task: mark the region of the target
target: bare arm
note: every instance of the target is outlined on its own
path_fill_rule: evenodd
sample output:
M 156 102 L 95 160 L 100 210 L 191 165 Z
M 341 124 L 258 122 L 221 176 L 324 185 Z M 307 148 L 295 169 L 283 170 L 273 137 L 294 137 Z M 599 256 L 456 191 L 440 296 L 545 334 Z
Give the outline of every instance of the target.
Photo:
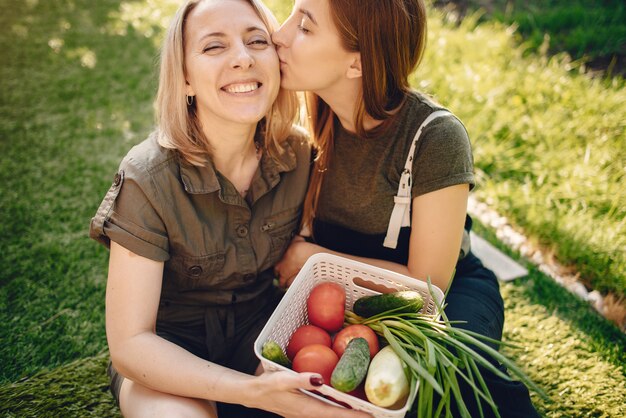
M 413 201 L 412 232 L 410 238 L 408 269 L 411 276 L 424 280 L 429 276 L 433 284 L 445 291 L 449 285 L 459 256 L 467 208 L 467 202 L 469 194 L 469 186 L 465 184 L 459 184 L 417 197 Z
M 423 280 L 429 277 L 434 285 L 445 291 L 449 285 L 459 254 L 466 212 L 469 189 L 468 184 L 458 184 L 413 198 L 412 217 L 412 229 L 410 240 L 408 266 L 384 260 L 359 257 L 332 251 L 315 244 L 308 243 L 301 237 L 296 237 L 288 249 L 282 260 L 275 266 L 282 286 L 288 286 L 309 257 L 314 254 L 324 252 L 342 256 Z
M 171 343 L 155 334 L 156 318 L 160 298 L 163 264 L 140 256 L 112 242 L 106 296 L 106 325 L 108 342 L 112 360 L 117 370 L 126 377 L 151 389 L 180 396 L 220 401 L 269 410 L 288 417 L 331 417 L 360 418 L 368 415 L 330 406 L 301 393 L 296 388 L 316 389 L 310 382 L 311 373 L 293 374 L 285 372 L 267 373 L 257 377 L 244 374 L 204 360 Z

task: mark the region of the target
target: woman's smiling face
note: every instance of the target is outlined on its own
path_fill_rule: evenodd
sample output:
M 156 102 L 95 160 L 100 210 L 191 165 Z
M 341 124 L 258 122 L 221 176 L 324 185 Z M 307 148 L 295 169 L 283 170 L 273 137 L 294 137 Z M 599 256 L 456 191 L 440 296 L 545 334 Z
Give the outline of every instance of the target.
M 278 31 L 273 34 L 272 38 L 277 47 L 281 65 L 281 84 L 283 88 L 292 90 L 311 91 L 318 94 L 330 89 L 338 83 L 346 79 L 346 74 L 350 66 L 354 61 L 355 53 L 347 51 L 343 46 L 332 18 L 328 0 L 296 0 L 291 14 Z
M 242 0 L 207 0 L 200 3 L 192 10 L 187 18 L 184 33 L 185 74 L 187 85 L 187 94 L 195 99 L 200 121 L 215 122 L 256 123 L 265 116 L 277 97 L 280 85 L 279 61 L 267 28 L 250 4 Z

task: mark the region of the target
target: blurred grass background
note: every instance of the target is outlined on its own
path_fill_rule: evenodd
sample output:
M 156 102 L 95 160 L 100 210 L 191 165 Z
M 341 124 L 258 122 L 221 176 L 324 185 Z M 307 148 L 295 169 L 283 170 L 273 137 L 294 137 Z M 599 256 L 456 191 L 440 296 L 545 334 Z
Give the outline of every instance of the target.
M 496 22 L 477 23 L 470 15 L 458 27 L 447 24 L 441 19 L 430 19 L 432 37 L 423 65 L 413 77 L 414 84 L 424 90 L 429 91 L 458 114 L 465 123 L 472 139 L 479 184 L 475 194 L 478 199 L 487 202 L 540 245 L 551 249 L 562 264 L 573 266 L 590 286 L 603 292 L 612 291 L 622 298 L 626 293 L 626 193 L 623 185 L 626 165 L 626 92 L 623 79 L 590 78 L 573 70 L 576 66 L 566 54 L 525 54 L 525 48 L 516 46 L 510 28 Z
M 0 0 L 0 121 L 0 371 L 0 416 L 116 416 L 104 373 L 107 357 L 104 329 L 104 297 L 107 251 L 87 238 L 88 224 L 112 179 L 121 158 L 132 145 L 141 141 L 153 128 L 152 101 L 156 87 L 156 68 L 161 31 L 176 7 L 176 0 L 23 0 Z M 429 19 L 430 35 L 426 58 L 411 82 L 434 96 L 463 119 L 472 139 L 479 182 L 475 194 L 543 246 L 552 248 L 558 260 L 577 269 L 592 288 L 624 296 L 626 287 L 626 192 L 622 186 L 626 163 L 626 93 L 622 77 L 590 77 L 580 72 L 580 64 L 562 52 L 529 48 L 511 26 L 470 12 L 460 23 L 454 16 L 433 9 Z M 552 401 L 535 400 L 543 416 L 626 416 L 625 336 L 620 330 L 530 265 L 530 277 L 503 285 L 507 318 L 504 337 L 526 348 L 507 352 L 550 394 Z M 292 5 L 285 0 L 267 0 L 282 21 Z M 477 224 L 478 232 L 498 244 L 492 231 Z M 540 15 L 544 2 L 534 2 Z
M 466 15 L 479 11 L 482 15 L 480 21 L 496 20 L 517 27 L 518 38 L 528 46 L 528 52 L 537 52 L 542 48 L 551 53 L 567 52 L 573 59 L 587 64 L 591 69 L 610 75 L 626 75 L 626 4 L 621 0 L 548 0 L 539 1 L 516 0 L 437 0 L 433 3 L 455 14 L 461 19 Z

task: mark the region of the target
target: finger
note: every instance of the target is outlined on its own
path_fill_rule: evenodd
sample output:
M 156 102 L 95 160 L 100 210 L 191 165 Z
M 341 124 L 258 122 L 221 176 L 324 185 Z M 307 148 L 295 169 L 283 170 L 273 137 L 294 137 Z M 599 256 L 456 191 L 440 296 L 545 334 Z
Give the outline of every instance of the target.
M 293 385 L 292 388 L 297 389 L 314 390 L 318 389 L 325 383 L 323 378 L 320 374 L 314 373 L 308 373 L 305 372 L 296 374 L 296 378 L 290 383 Z
M 282 288 L 286 288 L 288 287 L 290 283 L 288 283 L 288 277 L 279 275 L 279 286 Z
M 290 373 L 290 378 L 284 377 L 281 376 L 280 381 L 284 384 L 283 389 L 289 390 L 292 389 L 303 389 L 311 391 L 319 390 L 323 383 L 329 384 L 329 382 L 325 382 L 321 374 L 304 372 L 295 375 Z M 320 416 L 329 416 L 330 408 L 332 408 L 333 414 L 332 416 L 346 418 L 371 418 L 371 415 L 360 411 L 346 409 L 321 403 L 317 401 L 308 404 L 309 412 L 313 412 L 314 409 L 320 411 L 315 415 Z
M 261 375 L 264 377 L 271 380 L 274 388 L 279 391 L 295 391 L 299 389 L 313 390 L 321 386 L 320 381 L 324 381 L 321 375 L 317 373 L 312 373 L 308 372 L 298 373 L 279 371 L 274 372 L 268 372 Z
M 287 289 L 291 285 L 297 276 L 297 274 L 293 275 L 285 280 Z

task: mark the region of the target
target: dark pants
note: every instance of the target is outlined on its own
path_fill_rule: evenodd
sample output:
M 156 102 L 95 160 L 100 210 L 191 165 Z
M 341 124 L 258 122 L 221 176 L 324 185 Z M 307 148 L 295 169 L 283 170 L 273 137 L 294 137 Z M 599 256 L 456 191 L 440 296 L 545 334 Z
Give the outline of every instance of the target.
M 454 325 L 460 328 L 471 330 L 496 340 L 501 340 L 504 321 L 504 306 L 499 290 L 499 285 L 495 276 L 489 269 L 485 268 L 477 257 L 471 253 L 457 264 L 456 273 L 446 299 L 445 313 L 450 321 L 465 321 L 466 323 Z M 515 417 L 531 418 L 539 416 L 531 403 L 528 390 L 523 383 L 515 381 L 507 381 L 480 367 L 483 378 L 499 411 L 500 416 L 504 418 Z M 472 388 L 460 378 L 459 384 L 464 401 L 472 417 L 480 416 Z M 482 401 L 482 409 L 485 417 L 491 417 L 495 416 L 490 406 Z M 484 356 L 501 370 L 506 372 L 506 369 L 490 357 Z M 454 417 L 461 415 L 453 404 Z M 497 349 L 495 345 L 490 345 Z
M 275 288 L 271 288 L 257 300 L 225 306 L 201 307 L 184 307 L 164 304 L 160 308 L 157 323 L 157 335 L 183 348 L 201 358 L 247 374 L 253 374 L 260 362 L 253 350 L 254 342 L 282 297 L 283 291 Z M 241 405 L 234 405 L 217 402 L 218 413 L 219 417 L 244 418 L 264 418 L 277 417 L 279 416 L 262 410 L 247 408 Z M 111 391 L 119 407 L 119 394 L 123 378 L 110 363 L 108 369 Z

